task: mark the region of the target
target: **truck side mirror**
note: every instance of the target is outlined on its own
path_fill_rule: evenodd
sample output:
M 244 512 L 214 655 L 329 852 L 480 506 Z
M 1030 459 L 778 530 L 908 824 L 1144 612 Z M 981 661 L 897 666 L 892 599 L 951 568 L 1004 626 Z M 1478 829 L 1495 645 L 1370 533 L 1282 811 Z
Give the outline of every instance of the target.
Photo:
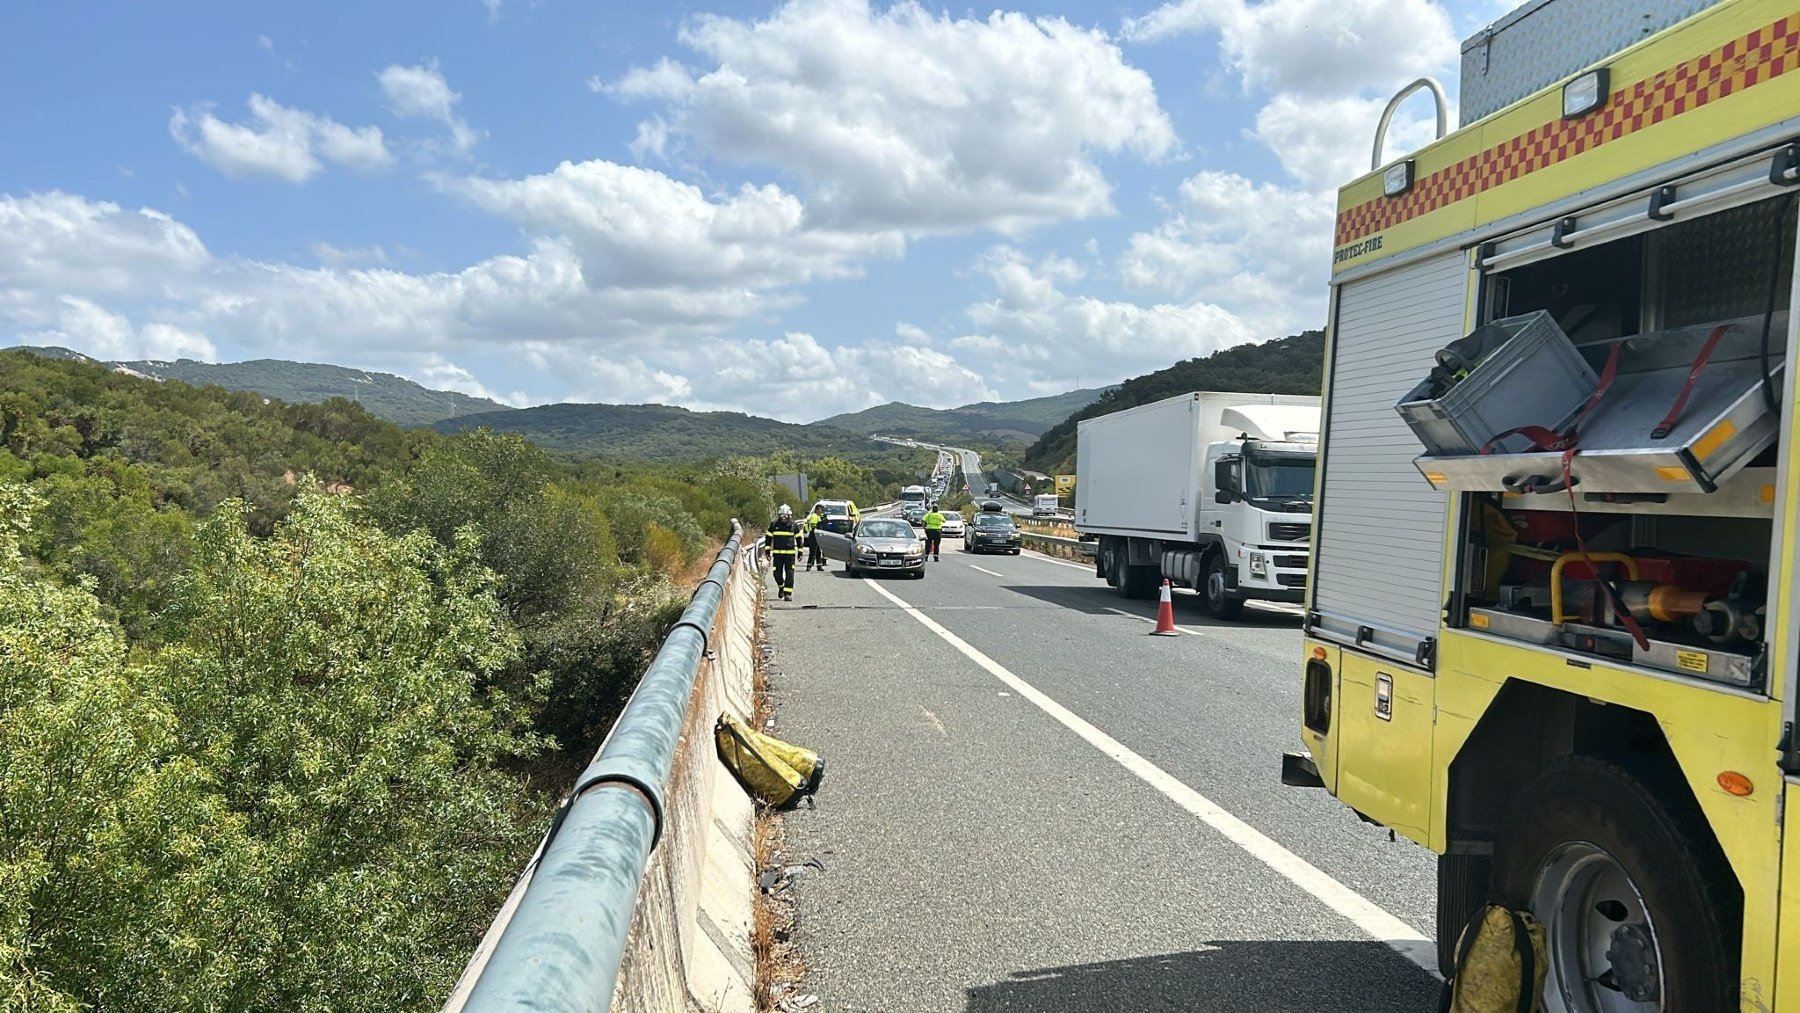
M 1215 501 L 1220 504 L 1229 504 L 1235 502 L 1237 495 L 1235 468 L 1236 458 L 1225 457 L 1215 460 Z

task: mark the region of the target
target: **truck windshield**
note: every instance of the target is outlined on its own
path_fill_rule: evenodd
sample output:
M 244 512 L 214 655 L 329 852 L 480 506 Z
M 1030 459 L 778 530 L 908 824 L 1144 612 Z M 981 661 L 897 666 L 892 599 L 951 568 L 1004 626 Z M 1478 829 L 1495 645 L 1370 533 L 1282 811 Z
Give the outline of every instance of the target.
M 1313 499 L 1316 458 L 1309 454 L 1263 454 L 1248 454 L 1245 459 L 1245 497 L 1254 504 L 1269 509 L 1297 512 L 1310 510 Z

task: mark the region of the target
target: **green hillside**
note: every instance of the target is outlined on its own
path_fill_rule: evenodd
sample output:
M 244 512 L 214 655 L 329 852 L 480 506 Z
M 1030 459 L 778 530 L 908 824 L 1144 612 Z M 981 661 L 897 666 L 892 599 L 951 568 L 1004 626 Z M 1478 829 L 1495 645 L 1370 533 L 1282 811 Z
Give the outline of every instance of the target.
M 1131 379 L 1105 392 L 1099 398 L 1043 433 L 1026 452 L 1024 464 L 1027 468 L 1053 474 L 1074 471 L 1077 422 L 1192 391 L 1210 390 L 1294 394 L 1320 394 L 1322 387 L 1323 331 L 1311 331 L 1260 344 L 1239 345 L 1206 357 L 1187 360 L 1165 369 Z
M 866 436 L 819 424 L 800 425 L 732 412 L 695 412 L 682 408 L 655 404 L 627 405 L 560 403 L 513 410 L 475 414 L 439 421 L 432 427 L 446 433 L 484 426 L 521 435 L 547 449 L 619 460 L 673 461 L 770 454 L 786 451 L 801 454 L 851 454 L 875 448 Z
M 177 380 L 196 386 L 212 385 L 231 390 L 246 390 L 289 403 L 320 403 L 336 396 L 356 401 L 376 416 L 404 426 L 421 426 L 456 416 L 507 409 L 497 402 L 450 391 L 434 390 L 398 376 L 325 364 L 266 359 L 232 363 L 209 363 L 186 359 L 170 361 L 146 360 L 104 363 L 114 369 L 156 380 Z M 25 350 L 49 358 L 78 361 L 100 361 L 64 348 L 19 346 Z
M 1101 396 L 1109 388 L 1077 390 L 1062 394 L 1011 402 L 981 402 L 950 409 L 932 409 L 894 402 L 821 420 L 816 424 L 863 434 L 892 434 L 917 437 L 937 437 L 1028 442 Z

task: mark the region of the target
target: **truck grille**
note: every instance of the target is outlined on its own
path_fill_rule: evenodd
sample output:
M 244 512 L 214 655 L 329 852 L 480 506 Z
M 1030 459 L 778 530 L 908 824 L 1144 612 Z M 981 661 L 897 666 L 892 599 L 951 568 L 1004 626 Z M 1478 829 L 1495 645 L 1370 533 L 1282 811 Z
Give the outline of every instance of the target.
M 1275 555 L 1272 562 L 1276 567 L 1284 569 L 1306 569 L 1308 562 L 1308 557 L 1304 555 Z
M 1310 522 L 1274 522 L 1269 524 L 1269 536 L 1272 541 L 1297 542 L 1309 541 L 1311 526 Z
M 1305 588 L 1306 584 L 1306 575 L 1303 573 L 1299 574 L 1277 574 L 1277 581 L 1280 586 L 1291 588 Z

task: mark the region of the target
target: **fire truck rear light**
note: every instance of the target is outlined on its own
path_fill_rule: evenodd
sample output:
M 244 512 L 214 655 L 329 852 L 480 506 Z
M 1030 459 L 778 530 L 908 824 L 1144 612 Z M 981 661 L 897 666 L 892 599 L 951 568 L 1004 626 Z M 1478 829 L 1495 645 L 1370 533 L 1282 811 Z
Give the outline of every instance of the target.
M 1580 117 L 1601 107 L 1609 97 L 1609 68 L 1599 68 L 1581 75 L 1563 86 L 1563 118 L 1568 119 Z
M 1408 159 L 1389 166 L 1383 171 L 1383 185 L 1384 195 L 1389 198 L 1399 197 L 1412 187 L 1414 180 L 1414 160 Z

